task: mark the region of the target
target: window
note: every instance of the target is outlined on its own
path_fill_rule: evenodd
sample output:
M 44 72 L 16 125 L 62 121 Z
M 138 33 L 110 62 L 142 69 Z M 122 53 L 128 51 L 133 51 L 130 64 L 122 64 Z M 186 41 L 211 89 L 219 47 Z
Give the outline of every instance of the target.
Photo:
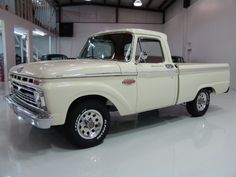
M 126 43 L 128 44 L 125 44 L 124 48 L 124 52 L 125 60 L 128 61 L 130 60 L 131 48 L 132 47 L 131 43 Z
M 117 33 L 113 34 L 109 34 L 101 35 L 89 38 L 83 49 L 79 58 L 80 58 L 87 59 L 85 58 L 92 59 L 110 60 L 121 61 L 129 61 L 130 59 L 131 47 L 132 39 L 132 35 L 127 33 Z
M 147 59 L 139 62 L 143 63 L 160 63 L 164 61 L 164 58 L 162 50 L 161 43 L 160 41 L 156 39 L 144 38 L 139 38 L 138 41 L 136 52 L 136 61 L 139 57 L 141 52 L 143 52 L 147 54 Z
M 108 40 L 94 39 L 93 40 L 93 41 L 88 40 L 88 48 L 86 56 L 86 58 L 90 58 L 101 59 L 111 58 L 114 52 L 114 47 L 112 41 Z

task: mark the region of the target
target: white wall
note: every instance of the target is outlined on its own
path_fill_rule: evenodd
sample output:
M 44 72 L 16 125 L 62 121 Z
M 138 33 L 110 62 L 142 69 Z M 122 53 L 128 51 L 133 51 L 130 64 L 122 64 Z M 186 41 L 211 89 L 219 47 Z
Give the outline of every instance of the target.
M 193 49 L 189 55 L 189 59 L 193 62 L 225 62 L 230 63 L 231 71 L 231 87 L 236 89 L 236 78 L 234 77 L 236 74 L 236 18 L 236 0 L 197 0 L 191 7 L 187 9 L 181 9 L 168 20 L 165 26 L 165 31 L 169 37 L 170 44 L 172 53 L 177 54 L 181 54 L 186 57 L 188 57 L 187 47 Z M 180 44 L 182 41 L 182 47 Z
M 49 36 L 48 35 L 44 36 L 33 36 L 32 39 L 32 44 L 35 52 L 35 48 L 37 48 L 39 52 L 39 54 L 40 56 L 46 54 L 50 53 L 49 52 Z
M 186 19 L 185 11 L 183 8 L 183 0 L 179 0 L 167 9 L 166 14 L 166 22 L 164 26 L 164 31 L 167 35 L 170 48 L 171 54 L 175 56 L 184 56 L 184 47 L 186 32 L 186 27 L 185 23 Z
M 111 7 L 91 6 L 92 5 L 87 6 L 83 6 L 63 7 L 61 12 L 62 22 L 68 22 L 83 23 L 81 22 L 90 23 L 98 22 L 115 23 L 116 21 L 116 8 Z M 162 22 L 162 13 L 139 10 L 122 9 L 118 9 L 118 22 L 121 23 L 156 23 L 161 24 Z
M 159 31 L 163 31 L 162 18 L 162 14 L 157 12 L 149 12 L 145 11 L 135 10 L 119 9 L 119 23 L 116 23 L 115 8 L 106 7 L 86 6 L 81 6 L 79 7 L 66 7 L 62 9 L 62 22 L 74 22 L 74 37 L 62 38 L 58 38 L 58 44 L 57 48 L 59 53 L 65 54 L 70 57 L 77 57 L 81 50 L 88 37 L 97 32 L 106 30 L 124 28 L 139 28 Z
M 183 11 L 183 0 L 177 0 L 176 2 L 169 7 L 166 11 L 165 16 L 165 20 L 168 21 L 173 18 L 177 15 Z
M 168 39 L 170 50 L 172 54 L 172 55 L 179 56 L 184 56 L 183 50 L 184 40 L 185 35 L 184 32 L 184 22 L 183 20 L 185 17 L 184 13 L 180 13 L 178 14 L 165 23 L 164 30 L 168 37 Z
M 199 0 L 189 9 L 188 34 L 188 41 L 192 43 L 192 48 L 191 59 L 194 61 L 203 61 L 207 59 L 209 61 L 216 61 L 220 62 L 224 61 L 228 61 L 232 62 L 236 56 L 236 20 L 236 0 Z

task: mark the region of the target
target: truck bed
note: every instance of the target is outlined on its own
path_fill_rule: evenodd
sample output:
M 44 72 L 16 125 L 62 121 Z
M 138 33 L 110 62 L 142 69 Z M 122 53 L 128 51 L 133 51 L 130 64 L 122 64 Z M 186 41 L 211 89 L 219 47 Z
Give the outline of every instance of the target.
M 176 64 L 177 68 L 178 68 L 179 78 L 179 84 L 178 95 L 177 104 L 187 102 L 193 100 L 195 95 L 197 95 L 198 91 L 202 89 L 203 88 L 210 88 L 216 94 L 224 93 L 228 90 L 230 82 L 230 77 L 229 64 L 217 64 L 189 63 L 183 63 L 179 64 Z

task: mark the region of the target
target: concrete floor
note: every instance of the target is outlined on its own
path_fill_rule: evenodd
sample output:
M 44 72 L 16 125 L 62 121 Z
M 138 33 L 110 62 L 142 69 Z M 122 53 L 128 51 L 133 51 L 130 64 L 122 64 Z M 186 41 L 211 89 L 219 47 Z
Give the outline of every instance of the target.
M 191 118 L 186 111 L 183 105 L 173 107 L 136 115 L 124 117 L 120 117 L 116 114 L 113 114 L 111 130 L 104 143 L 94 148 L 78 150 L 73 147 L 67 140 L 62 129 L 54 128 L 47 130 L 40 130 L 29 125 L 23 121 L 18 119 L 8 107 L 3 96 L 7 94 L 6 84 L 0 84 L 0 177 L 93 177 L 129 177 L 133 176 L 138 177 L 151 176 L 160 177 L 236 177 L 236 93 L 236 92 L 212 97 L 212 102 L 208 112 L 204 117 L 198 118 Z

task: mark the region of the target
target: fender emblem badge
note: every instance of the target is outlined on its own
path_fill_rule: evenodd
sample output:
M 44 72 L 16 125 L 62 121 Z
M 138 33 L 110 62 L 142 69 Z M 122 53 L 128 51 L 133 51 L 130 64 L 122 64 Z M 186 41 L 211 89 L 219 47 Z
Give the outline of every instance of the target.
M 126 79 L 122 81 L 122 84 L 126 85 L 130 85 L 135 83 L 136 81 L 133 79 Z

